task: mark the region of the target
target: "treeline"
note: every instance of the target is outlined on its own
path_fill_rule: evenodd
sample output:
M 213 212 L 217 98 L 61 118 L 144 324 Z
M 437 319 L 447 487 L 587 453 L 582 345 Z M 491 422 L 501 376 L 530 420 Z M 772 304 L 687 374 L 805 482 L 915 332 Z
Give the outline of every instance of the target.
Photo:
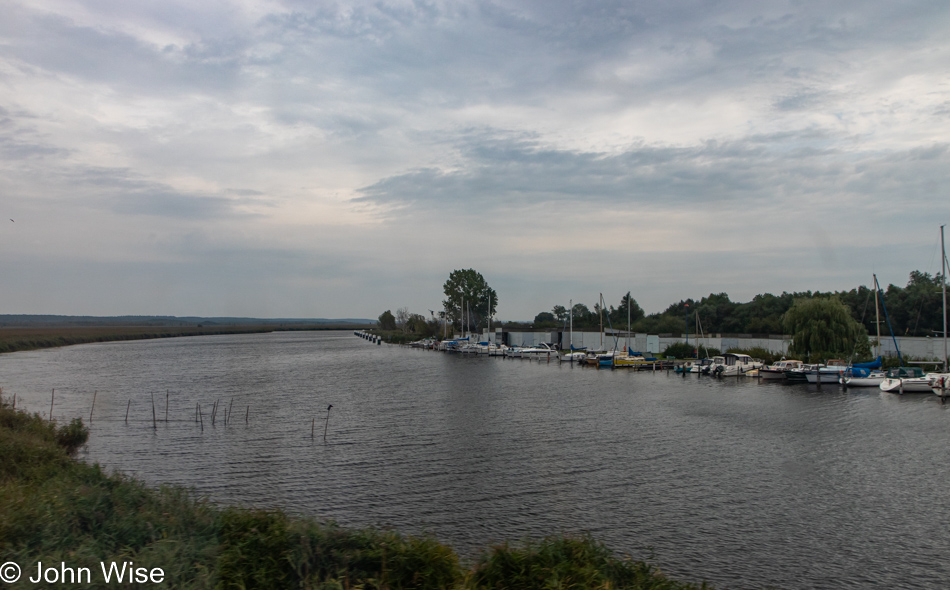
M 603 326 L 626 330 L 629 306 L 632 331 L 643 333 L 683 333 L 686 329 L 688 316 L 689 332 L 695 332 L 697 312 L 700 325 L 705 333 L 783 334 L 783 317 L 796 300 L 835 297 L 846 306 L 853 319 L 865 327 L 869 335 L 876 334 L 874 288 L 862 286 L 846 291 L 823 292 L 815 291 L 758 295 L 746 303 L 733 302 L 726 293 L 711 294 L 698 300 L 686 299 L 672 304 L 662 312 L 646 315 L 629 293 L 623 297 L 617 307 L 603 305 Z M 928 272 L 911 271 L 906 287 L 889 284 L 884 291 L 880 317 L 882 335 L 890 335 L 884 311 L 885 306 L 893 334 L 912 336 L 943 336 L 942 275 L 931 276 Z M 573 324 L 575 329 L 599 328 L 601 324 L 601 307 L 598 303 L 590 307 L 579 302 L 573 306 Z M 531 326 L 557 328 L 567 325 L 570 315 L 563 306 L 556 306 L 549 312 L 540 312 Z

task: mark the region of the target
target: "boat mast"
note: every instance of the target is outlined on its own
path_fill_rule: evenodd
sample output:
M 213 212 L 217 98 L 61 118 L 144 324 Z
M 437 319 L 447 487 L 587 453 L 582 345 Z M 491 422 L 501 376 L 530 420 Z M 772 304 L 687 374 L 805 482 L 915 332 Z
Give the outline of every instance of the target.
M 881 302 L 884 309 L 889 331 L 892 337 L 898 356 L 899 362 L 899 366 L 904 367 L 902 357 L 897 340 L 890 322 L 889 319 L 889 315 L 887 311 L 882 292 L 881 295 Z M 876 290 L 881 290 L 881 288 L 875 273 L 873 276 Z
M 948 371 L 948 351 L 947 328 L 947 296 L 946 292 L 947 276 L 947 270 L 950 265 L 947 260 L 944 238 L 944 229 L 945 225 L 940 225 L 941 235 L 942 263 L 942 285 L 943 307 L 943 326 L 944 348 L 944 365 L 943 369 L 945 373 Z
M 488 334 L 489 340 L 490 342 L 491 334 L 491 293 L 489 290 L 488 299 Z
M 603 320 L 603 296 L 600 292 L 600 303 L 599 307 L 600 317 L 600 349 L 604 351 L 604 343 Z
M 700 319 L 698 315 L 698 309 L 694 311 L 695 315 L 696 323 L 696 330 L 697 352 L 696 358 L 699 359 L 699 347 L 703 347 L 705 350 L 705 357 L 708 357 L 708 347 L 704 343 L 706 338 L 702 327 Z
M 876 287 L 874 291 L 875 301 L 875 313 L 876 317 L 877 339 L 877 356 L 881 356 L 882 347 L 880 333 L 879 305 L 878 298 L 878 292 Z M 875 284 L 876 282 L 876 276 L 875 278 Z
M 629 290 L 627 296 L 628 318 L 628 324 L 627 337 L 625 343 L 626 349 L 625 354 L 628 354 L 630 351 L 629 342 L 631 327 L 631 313 L 630 294 Z
M 569 301 L 570 311 L 569 309 L 570 317 L 570 330 L 569 341 L 571 353 L 573 353 L 573 307 L 572 298 Z M 573 361 L 573 357 L 572 358 Z

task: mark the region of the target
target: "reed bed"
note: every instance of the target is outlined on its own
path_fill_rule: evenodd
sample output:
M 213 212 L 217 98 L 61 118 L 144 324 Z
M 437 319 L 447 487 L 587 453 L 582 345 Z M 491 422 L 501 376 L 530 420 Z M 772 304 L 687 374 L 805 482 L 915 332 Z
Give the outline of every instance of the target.
M 247 325 L 175 326 L 53 326 L 29 327 L 0 327 L 0 353 L 23 351 L 98 342 L 168 338 L 190 336 L 232 334 L 249 334 L 282 331 L 354 329 L 352 324 L 340 325 L 325 324 L 280 326 L 276 325 Z

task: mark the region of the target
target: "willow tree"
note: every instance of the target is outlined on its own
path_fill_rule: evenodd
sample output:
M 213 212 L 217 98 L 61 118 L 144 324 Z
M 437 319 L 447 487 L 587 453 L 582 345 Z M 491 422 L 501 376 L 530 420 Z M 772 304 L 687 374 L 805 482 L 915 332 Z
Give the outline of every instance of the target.
M 856 356 L 865 357 L 870 356 L 870 347 L 866 328 L 853 319 L 848 308 L 835 297 L 797 299 L 783 317 L 784 331 L 793 338 L 788 352 L 808 362 L 822 362 L 829 358 L 840 358 L 851 359 Z
M 452 322 L 460 328 L 464 326 L 469 331 L 476 329 L 487 318 L 494 315 L 498 300 L 497 294 L 487 283 L 482 275 L 473 269 L 453 270 L 444 284 L 444 293 L 447 299 L 443 301 L 443 306 Z

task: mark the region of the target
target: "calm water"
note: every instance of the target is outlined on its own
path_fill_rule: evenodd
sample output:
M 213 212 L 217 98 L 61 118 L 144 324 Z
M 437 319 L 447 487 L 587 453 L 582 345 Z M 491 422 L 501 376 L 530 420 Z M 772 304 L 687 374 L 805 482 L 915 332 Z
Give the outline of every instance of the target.
M 643 559 L 652 555 L 663 570 L 686 581 L 708 580 L 721 588 L 950 588 L 950 404 L 942 406 L 936 396 L 898 396 L 869 391 L 777 385 L 661 374 L 600 370 L 518 360 L 464 357 L 371 344 L 346 332 L 221 336 L 88 345 L 0 356 L 0 384 L 6 397 L 16 392 L 19 406 L 46 413 L 55 387 L 55 418 L 89 417 L 94 391 L 98 391 L 86 458 L 154 483 L 180 483 L 220 501 L 283 508 L 355 525 L 393 525 L 406 532 L 429 532 L 466 555 L 492 542 L 563 532 L 589 531 L 615 549 Z M 213 428 L 210 413 L 215 399 L 228 406 L 233 398 L 232 423 L 225 428 L 220 409 Z M 195 422 L 195 403 L 201 403 L 205 431 Z M 323 441 L 327 405 L 332 404 L 326 445 Z M 159 423 L 152 428 L 152 395 Z M 166 391 L 169 395 L 168 422 L 164 422 Z M 129 424 L 123 421 L 131 398 Z

